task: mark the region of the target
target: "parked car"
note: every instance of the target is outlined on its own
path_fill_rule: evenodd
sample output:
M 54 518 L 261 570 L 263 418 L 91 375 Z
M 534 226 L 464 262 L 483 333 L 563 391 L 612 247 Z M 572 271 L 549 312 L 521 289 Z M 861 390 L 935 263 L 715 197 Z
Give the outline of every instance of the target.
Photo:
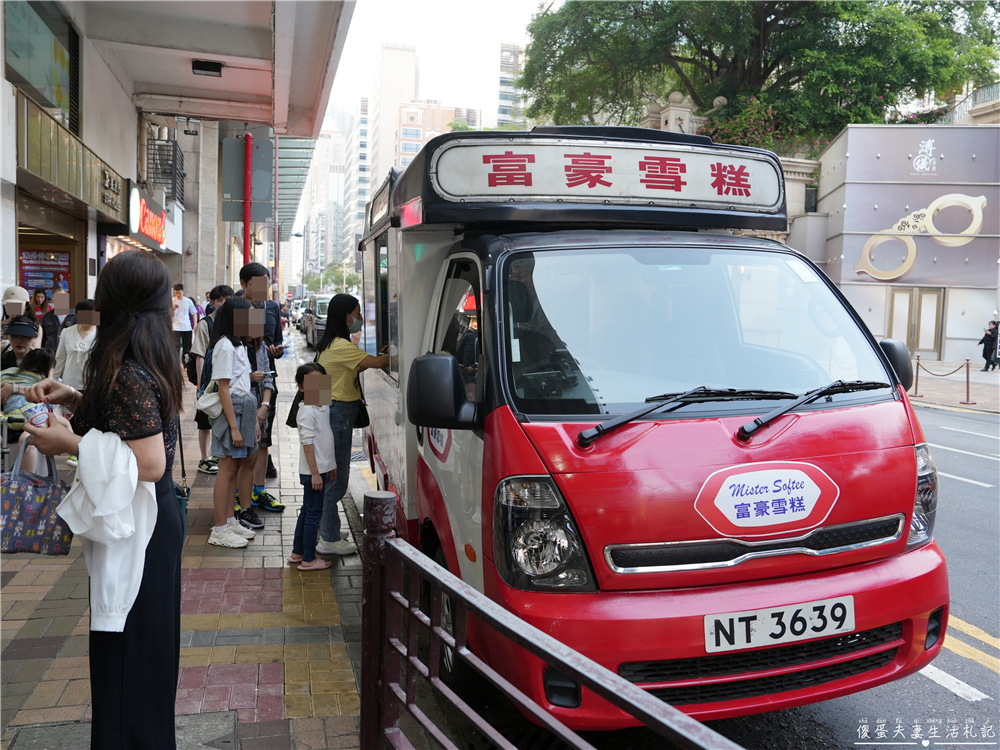
M 325 328 L 328 306 L 333 295 L 319 295 L 313 294 L 308 298 L 302 320 L 302 330 L 305 336 L 307 346 L 314 348 L 323 335 Z

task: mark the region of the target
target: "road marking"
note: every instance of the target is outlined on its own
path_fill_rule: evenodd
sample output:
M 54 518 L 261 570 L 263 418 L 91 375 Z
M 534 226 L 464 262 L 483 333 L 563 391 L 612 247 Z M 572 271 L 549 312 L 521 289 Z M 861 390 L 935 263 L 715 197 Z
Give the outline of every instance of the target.
M 963 433 L 981 437 L 990 438 L 1000 440 L 1000 436 L 995 435 L 991 435 L 954 428 L 946 427 L 942 426 L 940 429 Z
M 973 647 L 950 636 L 946 638 L 943 647 L 963 657 L 979 663 L 998 674 L 1000 674 L 1000 657 L 991 656 Z
M 987 459 L 996 461 L 1000 461 L 1000 457 L 996 456 L 992 456 L 970 452 L 936 444 L 927 443 L 928 446 L 940 450 L 944 450 Z
M 964 482 L 983 487 L 990 488 L 994 486 L 994 485 L 989 484 L 953 475 L 938 471 L 938 475 L 941 476 Z
M 975 638 L 999 650 L 1000 650 L 1000 639 L 989 634 L 985 631 L 950 614 L 949 613 L 948 626 Z
M 974 702 L 991 699 L 990 697 L 958 679 L 937 668 L 932 665 L 929 665 L 918 671 L 921 674 L 970 702 Z

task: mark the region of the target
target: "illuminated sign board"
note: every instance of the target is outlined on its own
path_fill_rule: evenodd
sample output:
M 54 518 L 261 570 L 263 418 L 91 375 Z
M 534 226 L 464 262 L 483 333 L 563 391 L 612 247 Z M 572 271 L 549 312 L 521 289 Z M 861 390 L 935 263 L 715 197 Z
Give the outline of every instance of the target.
M 165 249 L 165 237 L 166 223 L 164 210 L 152 197 L 129 180 L 129 214 L 128 219 L 129 237 L 154 250 L 161 251 Z
M 636 143 L 539 138 L 538 139 L 452 140 L 433 153 L 429 177 L 437 193 L 451 202 L 538 202 L 591 203 L 702 208 L 773 213 L 783 209 L 783 180 L 776 162 L 767 156 L 716 146 L 708 148 L 695 145 L 663 143 Z

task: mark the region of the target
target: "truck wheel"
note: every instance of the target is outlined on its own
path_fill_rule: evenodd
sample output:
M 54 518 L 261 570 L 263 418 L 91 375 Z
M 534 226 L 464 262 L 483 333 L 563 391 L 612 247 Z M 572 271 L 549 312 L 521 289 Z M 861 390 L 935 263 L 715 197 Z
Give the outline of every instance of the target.
M 440 674 L 443 682 L 447 685 L 460 697 L 472 706 L 480 705 L 485 702 L 492 685 L 453 651 L 442 643 L 440 654 Z M 450 597 L 442 595 L 442 624 L 447 633 L 454 634 L 454 609 Z M 449 569 L 442 548 L 438 545 L 433 558 L 439 566 Z

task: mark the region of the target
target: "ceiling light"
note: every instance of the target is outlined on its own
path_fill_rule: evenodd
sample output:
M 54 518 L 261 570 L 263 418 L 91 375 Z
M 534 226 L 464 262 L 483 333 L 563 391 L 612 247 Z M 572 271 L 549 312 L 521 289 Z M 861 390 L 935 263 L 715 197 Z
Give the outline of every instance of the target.
M 222 62 L 199 60 L 196 59 L 192 61 L 192 70 L 193 74 L 198 75 L 217 77 L 221 77 L 223 68 L 225 64 Z

